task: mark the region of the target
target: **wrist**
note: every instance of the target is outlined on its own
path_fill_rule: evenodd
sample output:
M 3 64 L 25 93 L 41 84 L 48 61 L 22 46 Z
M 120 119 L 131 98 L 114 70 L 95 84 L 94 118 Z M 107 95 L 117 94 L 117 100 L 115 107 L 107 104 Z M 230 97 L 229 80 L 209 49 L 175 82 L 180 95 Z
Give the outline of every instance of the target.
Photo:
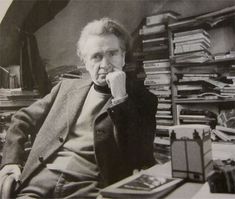
M 123 102 L 128 98 L 128 94 L 123 95 L 125 96 L 120 97 L 116 97 L 112 99 L 112 104 L 115 105 L 119 104 Z

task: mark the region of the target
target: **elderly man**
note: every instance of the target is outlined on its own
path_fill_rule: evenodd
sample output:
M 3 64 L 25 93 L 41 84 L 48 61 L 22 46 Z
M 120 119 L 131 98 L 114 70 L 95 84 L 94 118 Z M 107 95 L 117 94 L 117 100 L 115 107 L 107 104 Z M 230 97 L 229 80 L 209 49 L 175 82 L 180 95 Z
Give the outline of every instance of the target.
M 7 134 L 0 177 L 12 172 L 18 182 L 16 198 L 73 198 L 96 197 L 99 193 L 100 188 L 104 187 L 132 174 L 133 170 L 147 168 L 155 163 L 153 156 L 153 143 L 155 128 L 155 114 L 158 100 L 143 87 L 136 86 L 127 80 L 123 68 L 125 64 L 125 54 L 130 49 L 129 36 L 125 29 L 118 23 L 108 18 L 104 18 L 90 23 L 83 29 L 78 44 L 78 54 L 84 62 L 92 81 L 70 80 L 62 81 L 52 89 L 51 93 L 27 108 L 22 109 L 15 114 Z M 24 146 L 29 134 L 33 138 L 33 145 L 29 157 L 25 157 Z

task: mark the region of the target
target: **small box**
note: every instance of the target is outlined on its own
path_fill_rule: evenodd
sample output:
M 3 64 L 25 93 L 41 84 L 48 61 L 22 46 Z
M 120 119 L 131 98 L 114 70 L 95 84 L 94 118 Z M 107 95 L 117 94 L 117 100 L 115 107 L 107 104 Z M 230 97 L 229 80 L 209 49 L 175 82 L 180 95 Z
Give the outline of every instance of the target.
M 179 125 L 173 126 L 169 128 L 169 132 L 171 143 L 171 154 L 172 172 L 172 176 L 178 178 L 184 178 L 196 182 L 205 182 L 207 177 L 209 173 L 212 169 L 213 164 L 212 159 L 211 139 L 210 135 L 211 131 L 210 127 L 206 125 L 199 125 L 196 124 L 192 125 Z

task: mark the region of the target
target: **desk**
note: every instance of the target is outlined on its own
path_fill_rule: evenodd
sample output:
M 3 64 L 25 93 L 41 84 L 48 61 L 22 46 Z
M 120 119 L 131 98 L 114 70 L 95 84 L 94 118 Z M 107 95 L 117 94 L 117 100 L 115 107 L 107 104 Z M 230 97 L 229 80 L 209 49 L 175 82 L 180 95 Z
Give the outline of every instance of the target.
M 220 194 L 210 193 L 209 187 L 208 183 L 200 183 L 186 182 L 168 194 L 163 197 L 165 199 L 233 199 L 235 198 L 235 194 Z M 212 146 L 212 151 L 213 159 L 224 159 L 231 158 L 235 159 L 235 144 L 213 143 Z M 146 171 L 150 174 L 153 173 L 157 173 L 162 174 L 171 175 L 171 162 L 168 162 L 164 164 L 159 164 L 154 166 Z
M 189 199 L 193 198 L 194 195 L 202 188 L 203 184 L 204 183 L 194 183 L 188 182 L 183 184 L 176 189 L 171 192 L 164 197 L 166 199 Z M 167 163 L 160 165 L 156 165 L 153 167 L 149 169 L 149 172 L 163 173 L 167 175 L 171 175 L 171 162 L 167 162 Z M 202 199 L 201 197 L 200 199 Z
M 188 182 L 181 185 L 181 186 L 164 197 L 166 199 L 233 199 L 235 198 L 235 194 L 224 194 L 210 193 L 209 187 L 208 183 L 194 183 Z M 212 143 L 212 153 L 213 159 L 229 159 L 227 158 L 235 159 L 235 144 L 227 143 Z M 170 169 L 170 165 L 162 165 L 160 166 L 167 167 L 162 170 L 160 167 L 159 169 L 165 172 L 168 168 L 168 173 Z

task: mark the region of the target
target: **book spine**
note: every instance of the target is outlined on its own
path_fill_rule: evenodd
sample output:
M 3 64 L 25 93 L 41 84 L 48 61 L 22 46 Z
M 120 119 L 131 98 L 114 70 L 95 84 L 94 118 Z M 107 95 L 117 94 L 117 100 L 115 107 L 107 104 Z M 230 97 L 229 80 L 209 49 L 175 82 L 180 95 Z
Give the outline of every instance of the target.
M 165 25 L 159 25 L 157 26 L 150 27 L 144 26 L 141 30 L 140 28 L 139 34 L 141 35 L 145 35 L 155 33 L 160 33 L 165 31 L 166 30 Z
M 203 29 L 196 29 L 194 30 L 189 31 L 179 32 L 174 34 L 174 37 L 180 37 L 184 36 L 197 34 L 200 33 L 204 34 L 208 36 L 210 35 Z
M 207 41 L 208 42 L 210 42 L 210 40 L 206 35 L 199 33 L 200 34 L 191 35 L 187 36 L 177 37 L 173 39 L 173 43 L 187 41 L 189 41 L 197 39 L 203 39 Z
M 206 48 L 204 47 L 203 46 L 199 44 L 200 45 L 190 45 L 184 46 L 186 45 L 176 46 L 176 49 L 175 47 L 174 52 L 175 54 L 179 54 L 183 53 L 192 52 L 196 51 L 203 50 Z
M 176 18 L 178 17 L 171 13 L 163 13 L 165 14 L 154 15 L 146 17 L 146 25 L 152 25 L 168 22 L 170 20 L 178 19 Z

